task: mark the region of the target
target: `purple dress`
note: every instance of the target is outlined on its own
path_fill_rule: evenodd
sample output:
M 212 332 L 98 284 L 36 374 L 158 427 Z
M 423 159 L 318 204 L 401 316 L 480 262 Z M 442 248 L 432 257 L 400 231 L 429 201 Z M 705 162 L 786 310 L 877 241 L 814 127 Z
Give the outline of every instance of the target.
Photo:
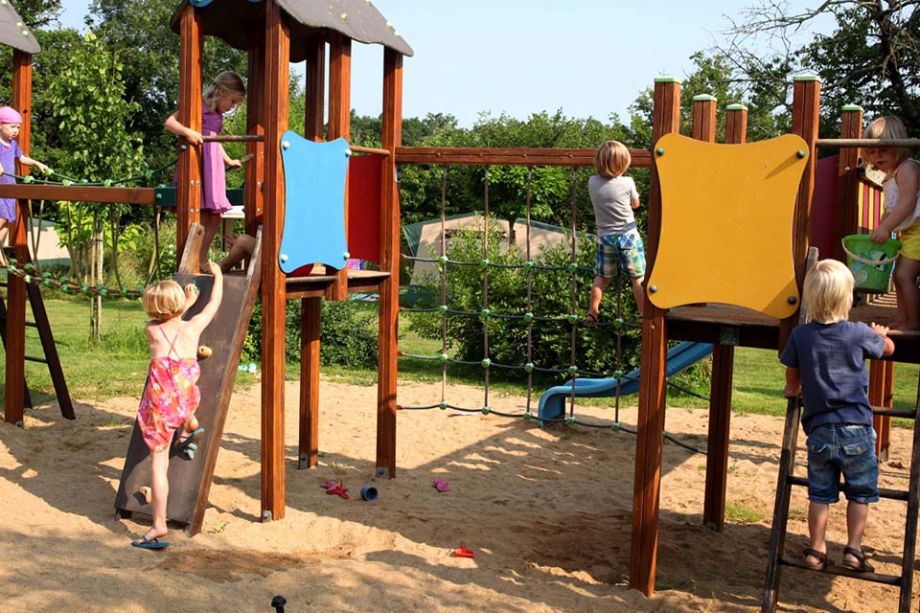
M 0 175 L 0 184 L 16 184 L 16 179 L 11 174 L 16 173 L 16 166 L 15 161 L 21 157 L 22 153 L 16 141 L 12 141 L 9 145 L 0 144 L 0 165 L 2 165 L 4 175 Z M 16 200 L 11 198 L 2 198 L 0 201 L 0 218 L 12 223 L 16 221 Z
M 225 167 L 222 152 L 221 144 L 216 142 L 205 142 L 203 146 L 202 191 L 202 201 L 201 208 L 219 213 L 226 212 L 232 208 L 226 193 Z M 204 103 L 202 118 L 202 135 L 218 135 L 223 129 L 223 115 L 211 110 L 208 105 Z

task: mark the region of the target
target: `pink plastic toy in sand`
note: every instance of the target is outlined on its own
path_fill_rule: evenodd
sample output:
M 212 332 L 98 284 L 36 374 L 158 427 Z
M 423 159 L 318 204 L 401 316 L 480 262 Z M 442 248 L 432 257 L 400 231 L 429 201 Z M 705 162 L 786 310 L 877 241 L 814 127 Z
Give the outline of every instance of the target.
M 434 480 L 433 486 L 437 491 L 441 493 L 446 492 L 450 490 L 450 486 L 448 482 L 439 478 Z

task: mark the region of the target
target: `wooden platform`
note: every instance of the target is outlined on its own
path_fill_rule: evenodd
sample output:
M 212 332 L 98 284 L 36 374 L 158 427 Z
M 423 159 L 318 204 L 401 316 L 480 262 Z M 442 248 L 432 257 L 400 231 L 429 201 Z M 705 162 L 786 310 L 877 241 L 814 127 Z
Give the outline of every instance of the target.
M 316 298 L 325 297 L 328 289 L 338 280 L 336 274 L 328 274 L 324 267 L 316 266 L 310 275 L 298 277 L 287 277 L 286 282 L 286 294 L 288 299 L 309 298 Z M 374 292 L 378 290 L 379 284 L 389 277 L 391 273 L 369 270 L 347 270 L 347 286 L 349 292 Z
M 716 304 L 705 304 L 673 308 L 667 313 L 666 318 L 669 339 L 684 340 L 769 349 L 777 349 L 779 334 L 779 320 L 739 307 Z M 861 302 L 851 310 L 849 317 L 851 321 L 873 322 L 886 325 L 893 321 L 896 315 L 895 295 L 891 294 L 865 296 Z M 895 353 L 888 359 L 897 362 L 920 363 L 920 332 L 907 333 L 894 330 L 890 335 L 896 346 Z

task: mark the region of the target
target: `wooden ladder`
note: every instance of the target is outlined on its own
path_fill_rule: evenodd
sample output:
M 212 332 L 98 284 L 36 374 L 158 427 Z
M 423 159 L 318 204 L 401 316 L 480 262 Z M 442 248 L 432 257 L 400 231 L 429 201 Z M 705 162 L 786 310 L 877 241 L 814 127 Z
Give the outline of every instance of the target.
M 879 497 L 907 502 L 903 555 L 900 575 L 884 575 L 873 573 L 860 573 L 834 564 L 819 572 L 807 566 L 799 557 L 784 556 L 784 548 L 792 486 L 808 486 L 808 479 L 794 475 L 796 446 L 801 410 L 801 399 L 789 399 L 787 409 L 768 558 L 768 563 L 761 610 L 765 613 L 772 613 L 776 611 L 782 567 L 786 566 L 895 586 L 900 587 L 899 612 L 907 613 L 910 609 L 918 512 L 920 505 L 920 425 L 918 414 L 920 407 L 920 381 L 918 381 L 918 391 L 917 406 L 912 410 L 900 410 L 874 406 L 872 414 L 914 419 L 913 443 L 909 473 L 909 486 L 907 491 L 881 488 Z
M 55 390 L 55 394 L 62 414 L 66 419 L 75 419 L 75 413 L 62 368 L 41 291 L 39 287 L 32 283 L 26 283 L 25 286 L 34 321 L 26 321 L 26 326 L 37 329 L 44 357 L 25 355 L 26 361 L 46 364 Z M 7 310 L 2 294 L 0 294 L 0 336 L 5 349 L 6 345 L 6 332 Z M 35 408 L 26 382 L 23 378 L 25 405 L 31 408 Z M 7 282 L 2 282 L 0 287 L 8 287 Z

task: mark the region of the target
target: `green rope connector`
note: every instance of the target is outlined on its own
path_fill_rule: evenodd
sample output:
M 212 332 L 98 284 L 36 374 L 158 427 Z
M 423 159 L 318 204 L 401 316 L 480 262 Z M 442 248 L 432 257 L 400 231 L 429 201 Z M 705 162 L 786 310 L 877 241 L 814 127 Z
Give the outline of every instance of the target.
M 573 272 L 577 272 L 579 266 L 577 262 L 571 262 L 568 266 L 569 270 Z
M 442 255 L 437 258 L 437 264 L 441 266 L 445 265 L 449 262 L 449 258 L 445 255 Z
M 144 176 L 146 179 L 150 179 L 152 178 L 154 173 L 153 170 L 149 169 L 148 169 L 144 172 Z
M 63 186 L 68 187 L 72 185 L 72 181 L 68 180 L 69 179 L 64 179 L 62 183 Z
M 622 429 L 620 424 L 618 423 L 620 422 L 614 422 L 611 426 L 611 430 L 618 432 Z
M 447 363 L 449 360 L 449 358 L 448 354 L 444 353 L 440 353 L 438 357 L 439 361 L 443 364 L 443 363 Z
M 438 406 L 440 410 L 446 410 L 448 407 L 448 403 L 445 401 L 441 401 Z
M 577 374 L 578 370 L 578 366 L 573 364 L 569 366 L 567 370 L 571 373 L 573 374 Z
M 111 187 L 113 183 L 111 182 L 113 181 L 108 179 L 104 181 L 103 184 L 106 187 Z
M 567 317 L 568 322 L 573 325 L 577 324 L 580 318 L 577 314 L 569 314 Z
M 528 312 L 523 315 L 523 320 L 527 323 L 531 323 L 535 320 L 535 316 L 533 312 Z
M 523 415 L 523 419 L 526 421 L 528 421 L 532 419 L 533 418 L 533 414 L 529 411 L 526 411 Z
M 447 313 L 449 309 L 448 305 L 444 304 L 438 307 L 441 312 L 443 313 Z
M 491 407 L 487 406 L 483 406 L 481 409 L 482 415 L 486 415 L 490 414 L 492 410 Z
M 491 360 L 488 358 L 486 358 L 481 361 L 481 367 L 485 369 L 488 369 L 491 365 Z
M 528 261 L 523 264 L 523 268 L 528 271 L 531 270 L 535 267 L 535 263 L 532 261 Z
M 488 258 L 485 258 L 480 261 L 480 267 L 486 269 L 490 266 L 491 262 Z
M 530 373 L 534 371 L 535 365 L 531 362 L 527 362 L 523 367 L 524 371 L 528 373 Z
M 28 184 L 30 184 L 34 182 L 34 178 L 30 175 L 23 177 L 23 183 Z
M 24 270 L 32 270 L 34 267 L 35 266 L 31 263 L 26 263 L 23 267 Z
M 570 426 L 573 426 L 577 424 L 577 420 L 575 416 L 569 416 L 565 418 L 565 423 Z
M 613 373 L 614 378 L 619 379 L 623 377 L 624 375 L 624 371 L 622 370 L 615 370 Z
M 487 308 L 483 308 L 480 313 L 480 317 L 483 319 L 488 319 L 491 315 L 491 310 Z
M 617 318 L 613 320 L 613 325 L 615 329 L 620 329 L 624 326 L 624 322 L 623 318 Z
M 31 283 L 32 279 L 32 276 L 27 274 L 23 277 L 24 282 L 27 283 Z

